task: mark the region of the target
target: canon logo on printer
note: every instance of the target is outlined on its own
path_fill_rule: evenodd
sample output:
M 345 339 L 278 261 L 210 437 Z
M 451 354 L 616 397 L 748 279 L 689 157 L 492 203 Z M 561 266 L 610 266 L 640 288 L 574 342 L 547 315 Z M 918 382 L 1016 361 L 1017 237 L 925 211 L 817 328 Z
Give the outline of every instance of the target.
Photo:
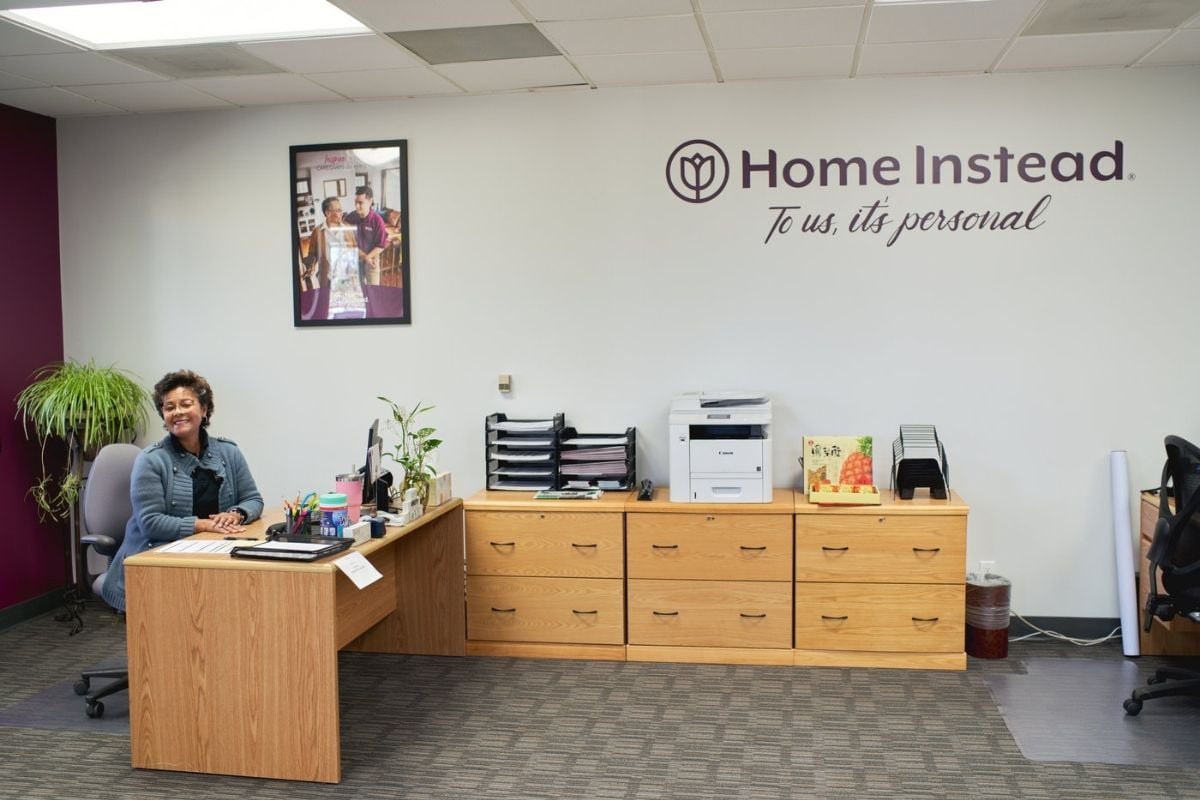
M 783 154 L 772 147 L 762 151 L 740 150 L 740 188 L 780 188 L 894 186 L 905 180 L 915 185 L 1015 183 L 1037 184 L 1046 182 L 1121 181 L 1124 176 L 1124 143 L 1118 138 L 1108 150 L 1065 150 L 1047 154 L 1035 150 L 1025 151 L 1001 145 L 982 151 L 963 154 L 928 150 L 925 145 L 916 145 L 908 162 L 897 155 L 831 155 Z M 691 139 L 674 148 L 665 167 L 668 186 L 678 198 L 690 203 L 705 203 L 720 195 L 729 183 L 731 164 L 723 149 L 710 140 Z

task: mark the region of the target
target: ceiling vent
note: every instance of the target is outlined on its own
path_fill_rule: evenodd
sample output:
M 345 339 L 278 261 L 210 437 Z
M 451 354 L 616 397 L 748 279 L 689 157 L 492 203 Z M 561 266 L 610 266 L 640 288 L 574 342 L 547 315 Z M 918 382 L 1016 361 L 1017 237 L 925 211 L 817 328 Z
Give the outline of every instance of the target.
M 214 43 L 176 46 L 165 46 L 107 50 L 103 53 L 163 75 L 178 79 L 221 77 L 268 74 L 284 72 L 280 68 L 265 61 L 230 43 Z
M 389 32 L 388 36 L 431 65 L 529 58 L 561 55 L 558 49 L 531 23 L 504 25 Z

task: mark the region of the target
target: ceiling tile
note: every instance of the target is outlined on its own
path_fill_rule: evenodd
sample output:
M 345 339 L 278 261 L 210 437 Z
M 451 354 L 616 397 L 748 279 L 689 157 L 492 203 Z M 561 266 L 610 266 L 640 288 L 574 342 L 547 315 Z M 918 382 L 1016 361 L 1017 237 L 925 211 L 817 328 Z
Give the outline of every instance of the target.
M 438 69 L 445 76 L 469 91 L 496 91 L 582 84 L 586 85 L 584 80 L 565 58 L 558 56 L 549 57 L 441 65 Z
M 899 42 L 919 42 L 1000 38 L 1008 39 L 1018 34 L 1039 0 L 969 0 L 956 2 L 918 3 L 905 3 L 873 6 L 866 41 L 874 43 Z
M 36 88 L 44 86 L 44 84 L 11 74 L 11 73 L 0 72 L 0 90 L 24 88 Z
M 854 54 L 854 45 L 725 50 L 717 52 L 718 64 L 725 80 L 735 80 L 849 76 Z
M 162 76 L 123 63 L 92 52 L 0 57 L 0 70 L 52 85 L 76 85 L 118 83 L 132 83 L 165 80 Z
M 62 89 L 47 87 L 45 88 L 21 89 L 0 92 L 0 104 L 8 105 L 52 117 L 107 114 L 122 113 L 120 109 L 103 104 Z
M 705 20 L 714 48 L 718 50 L 820 46 L 853 44 L 857 42 L 862 15 L 860 7 L 849 7 L 725 13 L 706 15 Z
M 1161 46 L 1140 61 L 1137 65 L 1196 64 L 1200 64 L 1200 30 L 1186 29 L 1175 33 Z
M 388 36 L 428 64 L 463 63 L 477 61 L 507 60 L 561 55 L 559 50 L 532 22 L 506 25 L 432 29 L 388 32 Z
M 396 69 L 307 74 L 307 78 L 347 97 L 358 100 L 444 94 L 462 94 L 461 89 L 426 67 Z
M 1042 35 L 1173 29 L 1200 13 L 1200 2 L 1196 0 L 1046 0 L 1045 5 L 1024 33 L 1028 35 Z
M 575 63 L 588 79 L 598 86 L 609 86 L 712 82 L 716 79 L 708 53 L 703 51 L 625 54 L 580 56 L 574 59 Z
M 285 74 L 189 79 L 186 84 L 204 92 L 238 105 L 263 105 L 335 101 L 344 99 L 339 95 L 300 76 Z
M 101 102 L 132 112 L 142 113 L 217 108 L 230 106 L 227 102 L 175 81 L 167 81 L 148 84 L 116 84 L 72 87 L 71 91 Z
M 240 47 L 260 58 L 292 72 L 303 73 L 316 73 L 397 68 L 420 66 L 420 62 L 387 37 L 372 34 L 361 36 L 313 38 L 297 40 L 240 43 Z
M 1126 66 L 1141 57 L 1163 37 L 1163 32 L 1129 32 L 1050 36 L 1027 36 L 1018 38 L 996 68 L 998 72 L 1017 70 L 1112 66 Z
M 705 50 L 705 44 L 693 15 L 630 19 L 548 22 L 540 25 L 552 40 L 572 56 L 648 52 L 669 52 Z
M 863 0 L 700 0 L 700 10 L 705 13 L 714 13 L 734 11 L 775 10 L 842 6 L 856 6 L 861 9 L 865 8 Z
M 538 21 L 586 20 L 642 17 L 691 14 L 693 10 L 690 0 L 521 0 L 523 6 Z
M 981 73 L 987 70 L 1007 43 L 1009 39 L 992 39 L 990 40 L 884 43 L 864 45 L 860 54 L 857 73 L 861 75 L 961 73 Z
M 509 0 L 338 0 L 336 5 L 377 31 L 384 32 L 524 23 L 529 22 Z
M 7 55 L 27 55 L 80 52 L 81 48 L 28 30 L 22 27 L 0 19 L 0 53 Z

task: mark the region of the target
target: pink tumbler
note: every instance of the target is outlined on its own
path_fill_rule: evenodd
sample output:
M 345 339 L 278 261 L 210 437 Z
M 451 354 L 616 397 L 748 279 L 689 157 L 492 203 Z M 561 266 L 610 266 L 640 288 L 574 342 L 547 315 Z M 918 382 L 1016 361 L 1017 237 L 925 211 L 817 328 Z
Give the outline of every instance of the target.
M 345 494 L 347 498 L 347 510 L 350 523 L 353 524 L 359 522 L 363 491 L 363 476 L 358 473 L 338 475 L 335 480 L 335 492 Z

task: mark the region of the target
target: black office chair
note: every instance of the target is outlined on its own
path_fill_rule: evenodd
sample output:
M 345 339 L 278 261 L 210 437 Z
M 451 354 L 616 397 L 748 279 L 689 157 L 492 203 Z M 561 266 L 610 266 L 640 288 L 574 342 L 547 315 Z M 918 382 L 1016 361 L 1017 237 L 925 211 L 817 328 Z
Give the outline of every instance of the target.
M 1165 440 L 1167 456 L 1161 480 L 1159 517 L 1147 556 L 1149 563 L 1149 584 L 1144 616 L 1144 629 L 1149 632 L 1155 617 L 1167 621 L 1181 615 L 1200 625 L 1200 448 L 1179 437 L 1169 435 Z M 1127 715 L 1138 715 L 1145 700 L 1174 695 L 1200 695 L 1200 671 L 1165 666 L 1157 670 L 1146 686 L 1134 690 L 1131 697 L 1123 702 Z M 1174 486 L 1174 513 L 1169 502 L 1168 481 Z M 1163 593 L 1159 592 L 1156 573 L 1161 570 Z
M 93 462 L 83 493 L 82 512 L 86 534 L 80 537 L 81 544 L 89 546 L 110 563 L 124 539 L 126 525 L 132 514 L 130 491 L 133 463 L 141 449 L 131 444 L 110 444 L 101 449 Z M 85 671 L 74 685 L 75 694 L 86 695 L 86 712 L 88 717 L 102 717 L 105 705 L 99 699 L 128 688 L 128 668 Z M 92 585 L 95 596 L 99 597 L 107 575 L 107 570 L 97 576 Z M 109 679 L 112 681 L 96 691 L 88 693 L 93 679 Z

